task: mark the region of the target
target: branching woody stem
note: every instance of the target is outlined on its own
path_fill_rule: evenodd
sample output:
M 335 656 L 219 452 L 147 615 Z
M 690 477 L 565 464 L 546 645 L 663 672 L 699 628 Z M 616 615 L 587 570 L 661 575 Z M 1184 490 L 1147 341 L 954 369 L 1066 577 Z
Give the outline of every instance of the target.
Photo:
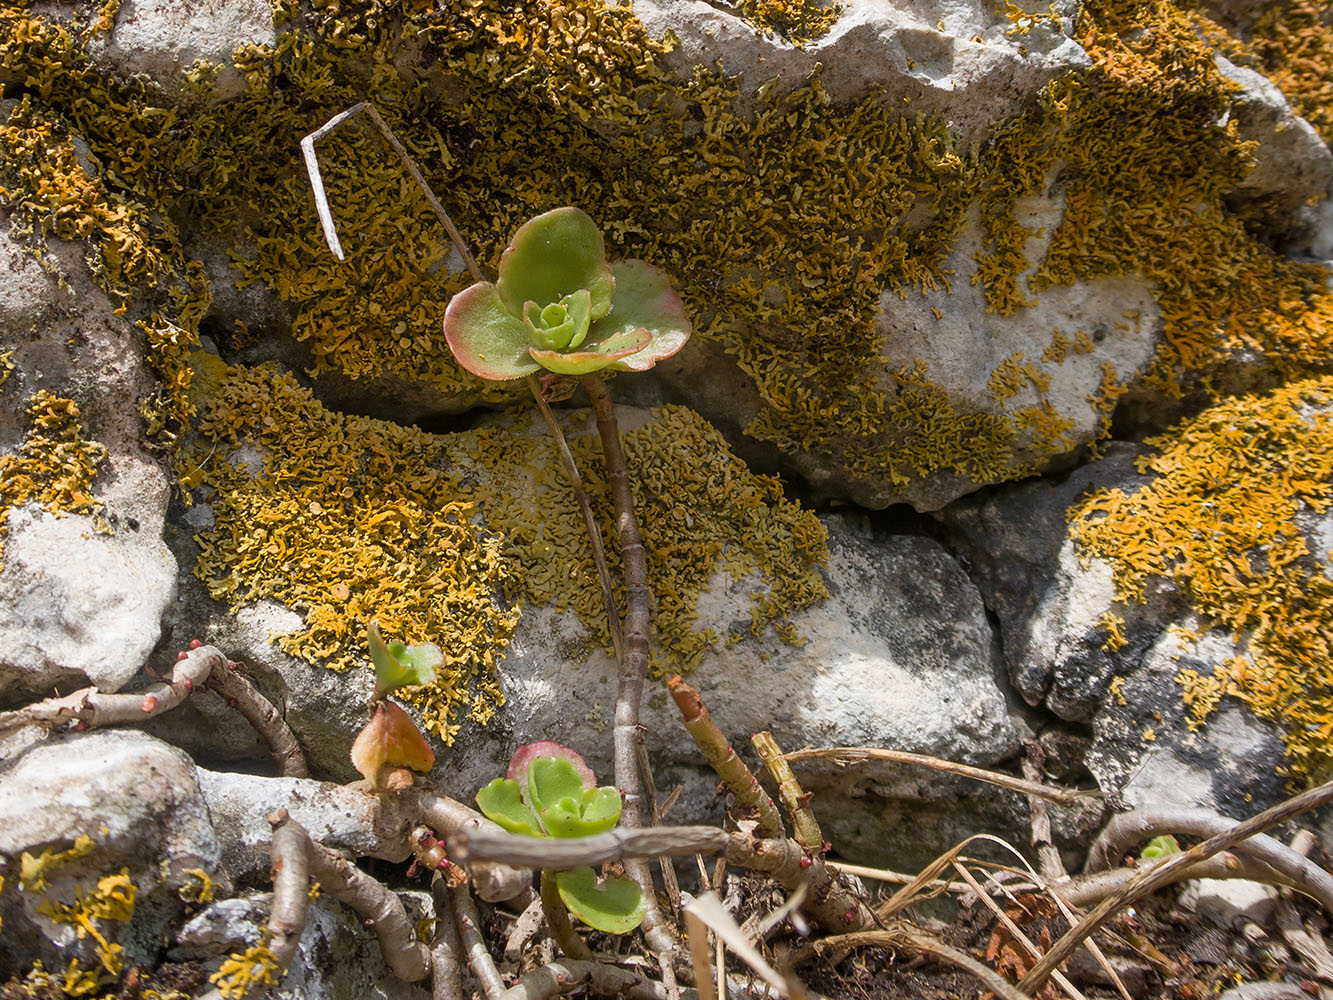
M 266 742 L 282 776 L 305 778 L 309 776 L 308 766 L 302 748 L 277 708 L 262 695 L 238 669 L 238 664 L 228 661 L 214 667 L 207 679 L 207 686 L 221 696 L 245 718 Z
M 131 693 L 102 693 L 95 687 L 85 688 L 63 697 L 49 699 L 12 711 L 0 713 L 0 736 L 29 725 L 36 725 L 51 729 L 72 721 L 87 729 L 109 726 L 141 723 L 176 708 L 197 688 L 202 686 L 215 668 L 225 665 L 226 657 L 213 646 L 200 646 L 184 653 L 165 680 L 150 685 L 142 691 Z
M 1174 873 L 1172 883 L 1195 879 L 1243 879 L 1293 889 L 1290 879 L 1262 863 L 1230 852 L 1224 852 Z M 1162 864 L 1167 858 L 1134 868 L 1118 868 L 1082 874 L 1048 887 L 1071 905 L 1084 908 L 1096 905 L 1149 868 Z M 1009 886 L 1016 891 L 1021 887 Z
M 431 942 L 432 1000 L 462 1000 L 460 951 L 460 945 L 456 923 L 449 894 L 449 886 L 445 877 L 437 871 L 432 878 L 431 889 L 436 921 Z
M 1178 872 L 1233 846 L 1246 839 L 1303 812 L 1319 808 L 1333 800 L 1333 780 L 1286 801 L 1198 844 L 1188 850 L 1169 857 L 1161 864 L 1143 872 L 1101 903 L 1051 947 L 1041 961 L 1025 975 L 1018 987 L 1034 993 L 1038 992 L 1056 968 L 1091 934 L 1123 908 L 1173 881 Z
M 460 885 L 449 890 L 456 923 L 462 945 L 469 967 L 488 1000 L 498 1000 L 505 992 L 504 983 L 487 948 L 481 929 L 475 905 L 468 885 Z
M 474 863 L 477 859 L 504 860 L 554 870 L 621 860 L 628 870 L 630 860 L 643 857 L 688 854 L 723 855 L 729 864 L 765 872 L 791 892 L 804 885 L 807 891 L 802 907 L 824 929 L 838 933 L 874 924 L 873 914 L 854 896 L 840 885 L 818 857 L 810 857 L 796 841 L 784 838 L 756 840 L 743 832 L 732 833 L 708 827 L 661 827 L 642 830 L 620 830 L 573 840 L 539 839 L 490 830 L 461 833 L 449 840 L 449 855 Z
M 1235 822 L 1203 810 L 1140 809 L 1117 815 L 1109 822 L 1090 849 L 1086 870 L 1093 871 L 1109 867 L 1119 861 L 1125 853 L 1140 843 L 1162 833 L 1179 833 L 1199 837 L 1217 836 L 1233 829 Z M 1236 843 L 1233 848 L 1235 853 L 1262 863 L 1285 877 L 1289 886 L 1317 900 L 1329 913 L 1333 915 L 1333 877 L 1308 859 L 1265 834 L 1258 834 Z
M 309 858 L 311 841 L 306 830 L 283 809 L 269 816 L 268 820 L 273 830 L 271 847 L 272 873 L 274 889 L 268 929 L 270 934 L 270 948 L 278 962 L 279 980 L 289 968 L 304 928 L 309 897 Z
M 735 752 L 729 741 L 714 721 L 696 690 L 684 682 L 680 676 L 674 676 L 668 683 L 669 690 L 681 714 L 684 725 L 704 756 L 742 807 L 753 809 L 757 815 L 757 833 L 764 837 L 781 836 L 785 833 L 781 817 L 772 799 L 762 787 L 746 763 Z
M 752 744 L 771 775 L 778 785 L 779 795 L 792 822 L 794 837 L 807 853 L 814 855 L 822 854 L 824 841 L 821 829 L 809 806 L 810 795 L 806 794 L 782 754 L 780 748 L 769 731 L 752 734 Z
M 415 927 L 398 896 L 336 852 L 312 842 L 310 846 L 310 873 L 317 879 L 323 890 L 350 907 L 375 929 L 387 967 L 402 981 L 415 982 L 425 978 L 430 970 L 430 950 L 417 939 Z
M 401 792 L 386 804 L 388 808 L 400 810 L 409 828 L 419 823 L 430 827 L 442 840 L 449 841 L 456 837 L 480 834 L 504 834 L 503 830 L 477 812 L 453 799 L 418 788 L 411 788 Z M 457 862 L 464 865 L 479 896 L 489 902 L 505 901 L 520 895 L 532 885 L 532 870 L 484 859 L 468 860 L 450 845 L 448 853 Z

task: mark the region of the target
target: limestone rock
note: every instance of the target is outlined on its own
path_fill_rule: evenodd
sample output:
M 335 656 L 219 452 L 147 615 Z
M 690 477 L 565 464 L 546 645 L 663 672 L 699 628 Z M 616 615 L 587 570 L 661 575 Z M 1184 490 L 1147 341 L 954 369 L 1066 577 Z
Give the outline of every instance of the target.
M 264 777 L 238 773 L 209 771 L 201 768 L 198 772 L 199 785 L 222 848 L 222 863 L 229 875 L 238 882 L 262 882 L 270 866 L 271 829 L 265 817 L 283 808 L 310 833 L 312 838 L 332 849 L 348 851 L 355 856 L 383 856 L 381 841 L 374 833 L 374 801 L 369 795 L 355 789 L 307 779 Z M 407 855 L 394 855 L 386 860 L 403 861 Z
M 217 99 L 233 96 L 244 90 L 244 79 L 232 64 L 233 51 L 245 45 L 274 45 L 276 38 L 271 5 L 265 0 L 126 0 L 120 6 L 107 42 L 92 51 L 121 75 L 145 74 L 172 96 L 179 97 L 187 86 L 187 74 L 202 67 L 214 67 L 203 76 L 215 84 Z
M 1238 650 L 1228 636 L 1203 628 L 1183 597 L 1164 581 L 1148 589 L 1148 603 L 1123 606 L 1114 601 L 1111 567 L 1097 558 L 1082 562 L 1068 533 L 1066 510 L 1088 489 L 1117 487 L 1130 492 L 1146 480 L 1133 470 L 1138 448 L 1117 443 L 1103 460 L 1088 464 L 1061 481 L 1039 481 L 1000 488 L 955 503 L 940 515 L 998 624 L 1009 676 L 1022 698 L 1060 718 L 1092 724 L 1093 738 L 1083 760 L 1101 788 L 1129 806 L 1166 803 L 1212 808 L 1231 815 L 1247 815 L 1282 798 L 1284 788 L 1276 772 L 1284 753 L 1278 728 L 1240 708 L 1227 709 L 1196 732 L 1187 720 L 1177 675 L 1190 667 L 1204 673 Z M 1113 649 L 1103 615 L 1122 615 L 1125 645 Z M 1193 645 L 1180 638 L 1180 630 L 1202 630 L 1201 642 Z
M 135 731 L 109 730 L 51 738 L 8 760 L 0 774 L 0 855 L 16 860 L 25 852 L 35 856 L 72 849 L 81 835 L 92 839 L 87 852 L 48 867 L 45 887 L 15 881 L 0 898 L 5 933 L 0 940 L 0 967 L 23 973 L 39 958 L 49 968 L 64 968 L 71 957 L 80 957 L 85 968 L 97 964 L 91 939 L 80 940 L 71 923 L 55 921 L 38 911 L 48 899 L 67 905 L 98 888 L 98 879 L 119 874 L 124 867 L 135 886 L 132 922 L 98 921 L 99 929 L 109 941 L 124 946 L 127 964 L 155 961 L 164 929 L 182 915 L 181 889 L 198 881 L 198 871 L 227 886 L 220 869 L 220 849 L 191 761 L 177 749 Z
M 75 402 L 88 437 L 106 448 L 106 456 L 91 487 L 100 508 L 95 515 L 58 518 L 35 508 L 0 512 L 10 520 L 0 576 L 0 698 L 7 702 L 48 691 L 55 682 L 91 683 L 115 691 L 139 669 L 160 635 L 160 619 L 175 595 L 176 564 L 161 538 L 169 492 L 166 474 L 145 445 L 136 401 L 156 386 L 143 358 L 142 335 L 97 285 L 84 262 L 82 246 L 51 240 L 43 267 L 0 228 L 0 269 L 18 276 L 0 292 L 0 350 L 12 351 L 13 370 L 2 389 L 10 404 L 0 408 L 0 448 L 17 452 L 29 430 L 25 402 L 44 390 Z

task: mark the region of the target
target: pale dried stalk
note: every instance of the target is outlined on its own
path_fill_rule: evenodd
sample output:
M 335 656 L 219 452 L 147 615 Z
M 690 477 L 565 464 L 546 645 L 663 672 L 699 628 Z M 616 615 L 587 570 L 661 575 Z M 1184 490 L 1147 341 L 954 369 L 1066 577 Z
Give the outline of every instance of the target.
M 310 872 L 320 884 L 322 890 L 350 907 L 374 928 L 387 966 L 394 975 L 405 982 L 416 982 L 428 976 L 431 959 L 430 950 L 417 939 L 415 926 L 408 916 L 400 898 L 386 887 L 334 851 L 312 842 L 310 849 Z
M 786 761 L 797 761 L 818 759 L 829 760 L 842 765 L 860 763 L 870 760 L 881 760 L 924 767 L 985 782 L 1068 806 L 1084 799 L 1101 797 L 1102 793 L 1096 789 L 1080 790 L 1062 789 L 1001 773 L 915 753 L 879 748 L 846 747 L 809 748 L 784 754 Z
M 874 946 L 896 948 L 939 959 L 972 974 L 1002 1000 L 1031 1000 L 1030 996 L 1009 983 L 994 971 L 967 954 L 913 928 L 900 924 L 891 928 L 843 934 L 822 939 L 805 945 L 791 956 L 793 967 L 813 956 L 839 952 L 851 948 Z
M 1090 850 L 1086 870 L 1093 871 L 1108 867 L 1139 843 L 1163 833 L 1178 833 L 1199 837 L 1215 837 L 1231 830 L 1236 822 L 1202 810 L 1177 810 L 1161 808 L 1146 808 L 1116 815 L 1105 827 Z M 1234 852 L 1260 862 L 1290 879 L 1290 887 L 1312 897 L 1333 915 L 1333 876 L 1279 841 L 1264 834 L 1257 834 L 1234 844 Z
M 49 730 L 73 721 L 87 729 L 144 722 L 177 707 L 199 687 L 203 686 L 212 671 L 226 662 L 225 656 L 215 647 L 202 645 L 184 653 L 165 680 L 150 685 L 141 691 L 130 693 L 103 693 L 95 687 L 84 688 L 62 697 L 48 699 L 16 710 L 0 713 L 0 736 L 30 725 L 37 725 Z
M 751 742 L 770 774 L 778 785 L 779 796 L 791 820 L 795 839 L 811 855 L 822 854 L 824 849 L 822 830 L 809 806 L 811 796 L 804 792 L 771 733 L 764 731 L 752 735 Z
M 488 1000 L 498 1000 L 505 992 L 505 986 L 486 945 L 481 929 L 476 909 L 469 887 L 465 884 L 454 887 L 449 890 L 458 931 L 468 965 Z
M 431 880 L 431 890 L 435 913 L 435 925 L 432 933 L 431 950 L 432 1000 L 462 1000 L 460 949 L 457 927 L 449 895 L 449 888 L 446 878 L 437 870 Z
M 484 859 L 558 870 L 619 860 L 627 869 L 634 858 L 690 854 L 722 855 L 727 863 L 765 872 L 791 892 L 804 885 L 809 893 L 802 907 L 822 927 L 835 933 L 873 923 L 873 915 L 859 900 L 837 883 L 820 857 L 810 857 L 795 840 L 780 838 L 757 840 L 742 832 L 730 833 L 710 827 L 662 827 L 643 830 L 613 830 L 603 834 L 566 841 L 526 837 L 495 829 L 461 831 L 448 840 L 449 856 L 471 864 Z
M 1040 959 L 1041 952 L 1026 934 L 990 896 L 960 862 L 955 859 L 953 866 L 960 876 L 972 889 L 978 900 L 986 906 L 1011 935 L 1028 953 L 1033 960 Z M 1086 998 L 1064 975 L 1057 972 L 1054 976 L 1057 984 L 1074 1000 L 1086 1000 Z
M 306 778 L 310 776 L 303 749 L 281 714 L 238 669 L 238 664 L 228 661 L 219 666 L 215 665 L 207 679 L 207 686 L 221 696 L 247 720 L 268 745 L 271 754 L 278 765 L 280 776 Z
M 1165 858 L 1163 863 L 1139 875 L 1101 903 L 1074 927 L 1059 939 L 1042 960 L 1024 977 L 1019 986 L 1034 993 L 1042 987 L 1054 969 L 1064 962 L 1078 945 L 1122 909 L 1173 880 L 1175 874 L 1248 838 L 1305 811 L 1319 808 L 1333 800 L 1333 780 L 1267 810 L 1178 854 Z
M 1291 889 L 1289 879 L 1265 865 L 1229 852 L 1222 853 L 1179 871 L 1172 878 L 1171 883 L 1196 879 L 1243 879 Z M 1050 888 L 1070 905 L 1084 908 L 1095 905 L 1118 890 L 1149 867 L 1156 867 L 1167 859 L 1156 859 L 1147 866 L 1141 865 L 1135 868 L 1120 868 L 1074 876 L 1069 880 Z
M 272 865 L 273 897 L 267 929 L 270 935 L 269 946 L 278 963 L 278 983 L 289 968 L 304 929 L 309 898 L 309 866 L 311 841 L 306 830 L 283 809 L 267 817 L 272 829 L 272 840 L 270 850 Z
M 634 1000 L 668 1000 L 668 991 L 662 984 L 646 979 L 634 972 L 590 961 L 564 961 L 549 963 L 523 976 L 518 983 L 499 995 L 495 1000 L 544 1000 L 582 988 L 599 995 L 630 998 Z M 694 1000 L 697 996 L 693 990 L 680 991 L 683 998 Z
M 668 685 L 671 695 L 681 714 L 683 723 L 708 763 L 716 772 L 741 806 L 755 810 L 757 817 L 756 833 L 763 837 L 777 837 L 785 834 L 781 817 L 772 799 L 762 787 L 747 764 L 739 757 L 702 702 L 699 692 L 687 684 L 677 675 L 669 680 Z
M 1028 800 L 1032 845 L 1037 854 L 1039 872 L 1049 883 L 1057 883 L 1068 876 L 1058 850 L 1054 845 L 1050 818 L 1044 801 L 1040 797 L 1029 795 Z M 1026 740 L 1022 767 L 1024 778 L 1035 785 L 1040 785 L 1045 754 L 1040 745 L 1034 740 Z
M 361 102 L 335 116 L 317 130 L 304 137 L 300 143 L 316 203 L 317 211 L 328 246 L 336 258 L 343 261 L 344 256 L 325 191 L 314 146 L 317 141 L 357 114 L 364 112 L 401 160 L 412 178 L 422 191 L 431 209 L 445 228 L 452 243 L 462 258 L 474 281 L 483 281 L 484 277 L 457 229 L 419 170 L 414 161 L 372 103 Z
M 562 468 L 571 486 L 584 521 L 602 593 L 603 602 L 617 663 L 623 660 L 624 642 L 621 622 L 614 595 L 614 590 L 606 560 L 601 531 L 593 513 L 578 469 L 561 428 L 543 394 L 536 375 L 529 375 L 526 382 L 556 446 Z

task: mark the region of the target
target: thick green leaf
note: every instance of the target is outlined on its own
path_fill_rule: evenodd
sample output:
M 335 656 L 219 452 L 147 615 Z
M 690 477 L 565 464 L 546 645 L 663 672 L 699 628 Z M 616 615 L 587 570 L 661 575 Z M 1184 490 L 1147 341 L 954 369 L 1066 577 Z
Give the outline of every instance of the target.
M 605 832 L 615 827 L 621 814 L 623 803 L 619 790 L 610 786 L 602 786 L 597 788 L 585 790 L 582 803 L 581 820 L 585 836 Z
M 543 756 L 532 760 L 527 770 L 529 789 L 528 803 L 539 813 L 558 808 L 577 817 L 580 813 L 585 787 L 582 777 L 569 759 Z
M 593 220 L 579 209 L 567 206 L 543 214 L 523 224 L 515 234 L 499 263 L 498 291 L 504 304 L 514 316 L 522 315 L 524 304 L 532 300 L 541 308 L 581 289 L 589 291 L 591 319 L 599 319 L 610 310 L 614 281 L 610 267 L 606 264 L 603 237 Z
M 642 371 L 649 369 L 657 362 L 678 352 L 691 337 L 692 327 L 682 303 L 665 272 L 640 260 L 625 260 L 611 266 L 616 281 L 613 306 L 609 314 L 594 323 L 588 338 L 600 341 L 634 331 L 648 331 L 651 341 L 640 351 L 616 361 L 611 367 L 619 370 Z
M 593 324 L 583 350 L 562 352 L 542 350 L 531 348 L 529 352 L 531 357 L 543 367 L 555 373 L 574 376 L 586 374 L 616 365 L 620 359 L 628 358 L 644 349 L 651 342 L 651 336 L 647 330 L 618 331 L 614 330 L 603 331 L 602 337 L 598 336 L 599 321 Z
M 1144 846 L 1140 855 L 1141 859 L 1146 860 L 1155 859 L 1179 853 L 1181 850 L 1178 842 L 1172 835 L 1164 834 L 1153 838 Z
M 551 741 L 537 741 L 522 746 L 513 754 L 507 770 L 507 777 L 516 782 L 525 801 L 528 794 L 528 768 L 533 760 L 539 757 L 563 758 L 569 761 L 579 775 L 585 789 L 597 786 L 595 776 L 580 754 L 570 748 Z
M 557 874 L 557 887 L 562 900 L 571 912 L 589 926 L 608 933 L 623 934 L 634 930 L 642 920 L 646 909 L 645 901 L 637 884 L 628 878 L 617 876 L 599 877 L 591 867 L 581 867 Z
M 479 377 L 499 381 L 520 378 L 539 370 L 540 366 L 529 354 L 530 339 L 526 326 L 519 317 L 523 305 L 512 313 L 506 308 L 495 285 L 484 282 L 472 285 L 451 299 L 445 313 L 444 330 L 447 343 L 459 364 Z
M 522 802 L 517 783 L 508 779 L 496 778 L 475 795 L 478 806 L 484 815 L 509 832 L 529 836 L 544 836 L 539 821 Z
M 384 643 L 376 621 L 372 621 L 367 629 L 369 651 L 376 671 L 376 697 L 380 698 L 401 687 L 425 685 L 433 681 L 436 669 L 443 664 L 443 655 L 437 646 L 431 643 L 408 646 L 400 642 Z

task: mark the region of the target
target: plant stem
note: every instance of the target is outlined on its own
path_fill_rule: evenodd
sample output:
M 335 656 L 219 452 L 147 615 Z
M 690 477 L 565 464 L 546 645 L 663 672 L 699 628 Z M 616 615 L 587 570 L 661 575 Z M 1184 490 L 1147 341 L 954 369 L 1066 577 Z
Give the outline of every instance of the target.
M 623 623 L 624 649 L 621 660 L 613 732 L 615 783 L 625 797 L 620 826 L 632 830 L 643 826 L 643 783 L 638 770 L 638 747 L 643 738 L 639 725 L 640 702 L 648 665 L 651 594 L 647 580 L 646 554 L 634 508 L 634 500 L 610 394 L 600 375 L 585 375 L 580 381 L 592 402 L 612 495 L 626 594 L 626 612 Z M 675 934 L 668 929 L 659 906 L 649 864 L 636 858 L 625 863 L 626 871 L 642 889 L 646 906 L 642 929 L 649 946 L 660 956 L 674 956 L 678 947 Z M 673 977 L 670 961 L 663 961 L 664 976 Z M 667 982 L 668 991 L 673 991 L 674 982 Z
M 446 878 L 438 870 L 432 877 L 431 890 L 436 922 L 432 936 L 431 947 L 432 1000 L 461 1000 L 463 994 L 461 985 L 460 944 Z
M 469 967 L 488 1000 L 497 1000 L 505 991 L 504 983 L 486 945 L 469 887 L 465 884 L 449 889 L 453 907 L 456 924 Z
M 583 988 L 594 994 L 629 998 L 633 1000 L 667 1000 L 669 994 L 662 984 L 646 979 L 634 972 L 599 963 L 583 961 L 566 961 L 549 963 L 524 975 L 520 981 L 502 994 L 499 1000 L 545 1000 Z M 694 991 L 684 991 L 681 996 L 694 1000 Z
M 758 823 L 755 831 L 762 837 L 782 836 L 785 832 L 782 819 L 772 799 L 762 787 L 747 764 L 739 757 L 702 702 L 699 692 L 688 685 L 678 675 L 671 678 L 668 685 L 672 697 L 681 713 L 684 725 L 707 761 L 742 807 L 756 810 Z
M 310 838 L 304 828 L 282 809 L 267 817 L 272 829 L 271 855 L 274 889 L 268 929 L 270 933 L 270 947 L 278 963 L 279 982 L 290 966 L 305 926 L 306 912 L 308 906 Z
M 1233 828 L 1236 822 L 1203 810 L 1141 809 L 1117 815 L 1109 822 L 1090 849 L 1086 870 L 1093 871 L 1113 866 L 1132 847 L 1161 833 L 1179 833 L 1202 837 L 1216 836 Z M 1289 886 L 1313 898 L 1333 916 L 1333 877 L 1309 860 L 1269 835 L 1258 834 L 1233 844 L 1233 852 L 1262 863 L 1285 877 Z
M 552 437 L 555 441 L 563 470 L 570 483 L 583 518 L 602 591 L 604 605 L 617 662 L 622 663 L 624 652 L 624 640 L 609 570 L 606 561 L 601 531 L 593 513 L 576 464 L 564 435 L 548 403 L 542 394 L 540 384 L 535 375 L 528 375 L 527 384 Z
M 811 795 L 804 792 L 776 742 L 769 731 L 752 734 L 751 741 L 756 751 L 778 785 L 779 794 L 791 820 L 795 839 L 812 856 L 824 853 L 824 844 L 822 831 L 810 808 Z
M 556 871 L 543 870 L 541 874 L 540 895 L 544 915 L 551 934 L 566 957 L 576 960 L 592 961 L 594 956 L 589 947 L 574 930 L 568 911 L 559 894 Z
M 221 696 L 247 720 L 268 745 L 271 754 L 278 765 L 280 776 L 305 778 L 310 775 L 302 747 L 280 713 L 238 669 L 238 663 L 228 661 L 220 665 L 215 665 L 206 682 L 208 687 Z
M 1020 982 L 1018 987 L 1033 993 L 1039 991 L 1056 968 L 1067 959 L 1080 943 L 1122 909 L 1173 880 L 1177 872 L 1231 847 L 1241 841 L 1303 812 L 1318 808 L 1333 800 L 1333 780 L 1277 805 L 1164 861 L 1137 876 L 1100 904 L 1058 940 Z

